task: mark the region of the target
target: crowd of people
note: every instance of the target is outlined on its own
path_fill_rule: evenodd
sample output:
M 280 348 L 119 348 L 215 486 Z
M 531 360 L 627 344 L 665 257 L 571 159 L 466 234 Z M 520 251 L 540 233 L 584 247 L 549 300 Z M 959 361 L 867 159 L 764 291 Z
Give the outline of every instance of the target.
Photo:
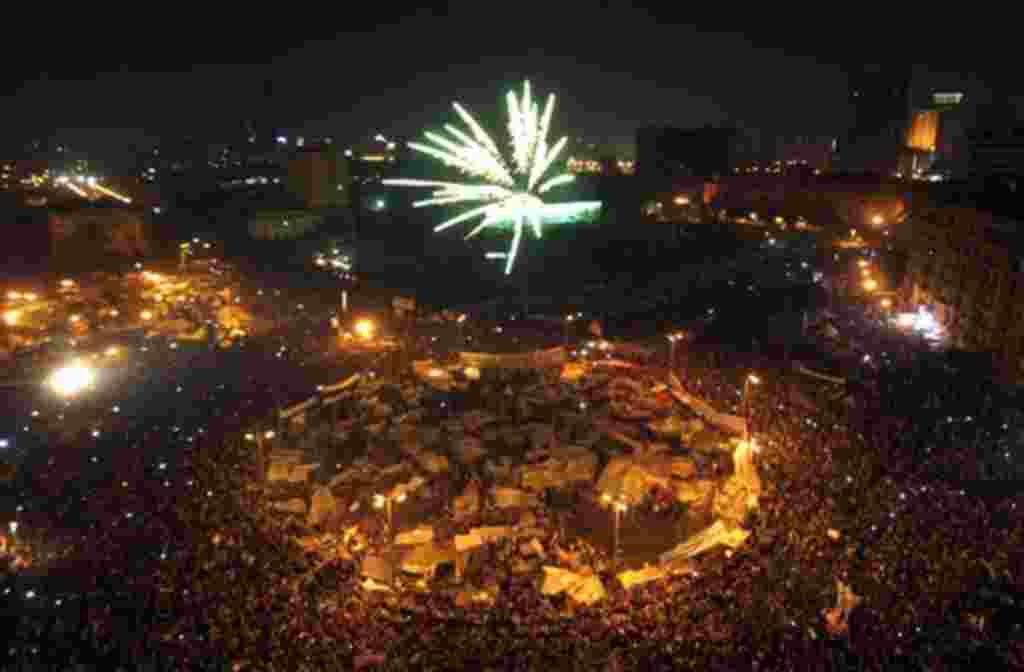
M 193 371 L 184 380 L 197 395 L 196 410 L 174 428 L 154 425 L 146 438 L 110 437 L 87 453 L 72 447 L 20 472 L 10 488 L 45 493 L 49 509 L 23 513 L 15 542 L 35 556 L 35 571 L 8 569 L 0 587 L 10 644 L 0 652 L 6 666 L 181 669 L 577 669 L 804 669 L 812 667 L 946 669 L 967 664 L 1024 668 L 1024 634 L 1020 630 L 1024 500 L 1011 490 L 996 497 L 967 486 L 1009 474 L 1008 468 L 964 469 L 1008 453 L 1016 430 L 994 395 L 987 412 L 981 395 L 946 394 L 926 417 L 915 402 L 882 405 L 866 396 L 810 399 L 800 374 L 770 360 L 695 344 L 679 354 L 679 376 L 686 387 L 725 412 L 750 413 L 766 493 L 745 525 L 752 534 L 736 551 L 716 550 L 695 560 L 694 571 L 626 590 L 607 576 L 608 600 L 586 608 L 540 594 L 534 578 L 499 574 L 500 595 L 494 605 L 456 603 L 450 593 L 425 591 L 385 595 L 364 592 L 354 559 L 305 553 L 294 541 L 302 531 L 270 511 L 252 484 L 253 456 L 241 434 L 275 403 L 277 369 L 252 365 L 225 389 L 226 376 Z M 896 399 L 921 389 L 939 394 L 938 372 L 905 370 L 880 386 Z M 839 625 L 825 615 L 836 603 L 841 584 L 861 599 Z M 744 400 L 744 377 L 755 370 L 763 382 Z M 276 346 L 263 354 L 281 364 Z

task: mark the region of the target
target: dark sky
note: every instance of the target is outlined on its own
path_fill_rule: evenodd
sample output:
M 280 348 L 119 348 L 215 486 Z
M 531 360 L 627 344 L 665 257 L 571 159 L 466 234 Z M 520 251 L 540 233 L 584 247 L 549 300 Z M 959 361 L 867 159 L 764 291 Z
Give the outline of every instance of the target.
M 20 145 L 30 137 L 54 137 L 92 153 L 121 153 L 132 145 L 175 134 L 218 135 L 248 118 L 275 124 L 291 132 L 332 134 L 342 141 L 374 132 L 418 134 L 424 127 L 450 121 L 450 100 L 459 99 L 486 121 L 497 122 L 501 98 L 509 86 L 528 76 L 537 89 L 560 96 L 554 134 L 581 134 L 627 146 L 638 124 L 664 121 L 684 126 L 727 122 L 786 133 L 833 134 L 846 122 L 847 70 L 867 61 L 895 67 L 914 61 L 959 72 L 997 72 L 1000 37 L 980 41 L 968 36 L 992 27 L 974 27 L 960 17 L 955 25 L 858 17 L 864 5 L 830 6 L 811 11 L 758 13 L 739 3 L 701 10 L 680 3 L 677 15 L 650 12 L 630 3 L 578 3 L 553 1 L 542 3 L 453 3 L 404 15 L 365 15 L 373 3 L 360 3 L 359 14 L 344 4 L 259 6 L 234 3 L 179 4 L 112 17 L 89 6 L 51 26 L 40 49 L 0 76 L 1 148 Z M 264 81 L 273 81 L 273 105 L 263 103 Z

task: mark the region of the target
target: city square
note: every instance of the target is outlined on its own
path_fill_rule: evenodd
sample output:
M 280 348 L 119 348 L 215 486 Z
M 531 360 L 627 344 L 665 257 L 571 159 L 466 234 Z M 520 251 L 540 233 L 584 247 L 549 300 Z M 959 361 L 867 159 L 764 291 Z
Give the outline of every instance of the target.
M 744 34 L 718 34 L 631 10 L 590 9 L 594 32 L 634 69 L 614 70 L 608 55 L 554 56 L 565 35 L 511 17 L 506 25 L 550 48 L 525 48 L 512 68 L 479 29 L 494 17 L 420 13 L 362 31 L 335 32 L 317 48 L 311 27 L 288 55 L 264 53 L 283 31 L 223 39 L 248 65 L 218 46 L 180 73 L 120 63 L 115 73 L 67 63 L 97 95 L 74 125 L 51 99 L 78 89 L 45 71 L 13 82 L 11 132 L 0 134 L 0 212 L 11 233 L 0 278 L 0 588 L 7 635 L 0 657 L 2 669 L 325 670 L 1024 669 L 1024 463 L 1024 294 L 1019 113 L 1004 81 L 889 52 L 874 65 L 840 34 L 811 46 L 820 56 L 770 48 Z M 619 33 L 635 23 L 685 55 L 664 66 Z M 334 90 L 317 80 L 328 54 L 367 69 Z M 713 53 L 735 54 L 744 70 L 709 64 L 707 82 L 680 74 L 677 62 L 703 62 Z M 420 62 L 390 65 L 374 54 L 385 44 L 415 45 Z M 218 23 L 212 10 L 206 26 L 188 26 L 198 51 Z M 155 64 L 166 37 L 153 30 Z M 819 89 L 797 105 L 792 92 Z

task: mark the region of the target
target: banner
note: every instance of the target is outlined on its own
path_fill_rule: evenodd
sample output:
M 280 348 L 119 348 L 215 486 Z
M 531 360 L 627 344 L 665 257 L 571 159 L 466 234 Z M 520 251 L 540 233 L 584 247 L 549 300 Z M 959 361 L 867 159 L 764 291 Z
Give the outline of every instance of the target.
M 328 394 L 340 391 L 352 386 L 361 379 L 361 374 L 353 374 L 352 376 L 332 385 L 324 386 L 321 390 L 322 394 Z

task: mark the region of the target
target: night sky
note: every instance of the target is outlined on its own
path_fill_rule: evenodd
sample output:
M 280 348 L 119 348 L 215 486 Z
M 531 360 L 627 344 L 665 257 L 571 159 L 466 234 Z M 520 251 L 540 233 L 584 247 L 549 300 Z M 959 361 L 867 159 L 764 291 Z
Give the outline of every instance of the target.
M 341 143 L 375 132 L 412 135 L 450 119 L 450 101 L 457 98 L 487 122 L 496 123 L 500 100 L 509 86 L 528 76 L 539 90 L 560 95 L 554 134 L 584 135 L 630 152 L 635 127 L 653 121 L 687 126 L 728 123 L 784 134 L 833 135 L 848 119 L 846 72 L 866 61 L 896 67 L 914 62 L 960 75 L 987 68 L 984 80 L 1002 76 L 995 53 L 1003 38 L 981 41 L 962 17 L 946 26 L 858 17 L 862 5 L 824 11 L 757 14 L 739 4 L 708 17 L 688 6 L 676 17 L 613 3 L 542 3 L 451 3 L 446 9 L 399 16 L 365 16 L 366 5 L 347 13 L 344 5 L 260 7 L 230 3 L 232 9 L 191 13 L 187 6 L 116 17 L 87 8 L 52 25 L 36 50 L 8 57 L 19 64 L 0 75 L 1 150 L 19 146 L 32 137 L 54 138 L 90 153 L 119 154 L 169 136 L 188 134 L 215 139 L 249 119 L 299 135 L 331 134 Z M 970 51 L 956 46 L 960 36 L 973 35 Z M 266 81 L 272 81 L 272 103 L 264 99 Z M 911 27 L 922 39 L 907 37 Z

